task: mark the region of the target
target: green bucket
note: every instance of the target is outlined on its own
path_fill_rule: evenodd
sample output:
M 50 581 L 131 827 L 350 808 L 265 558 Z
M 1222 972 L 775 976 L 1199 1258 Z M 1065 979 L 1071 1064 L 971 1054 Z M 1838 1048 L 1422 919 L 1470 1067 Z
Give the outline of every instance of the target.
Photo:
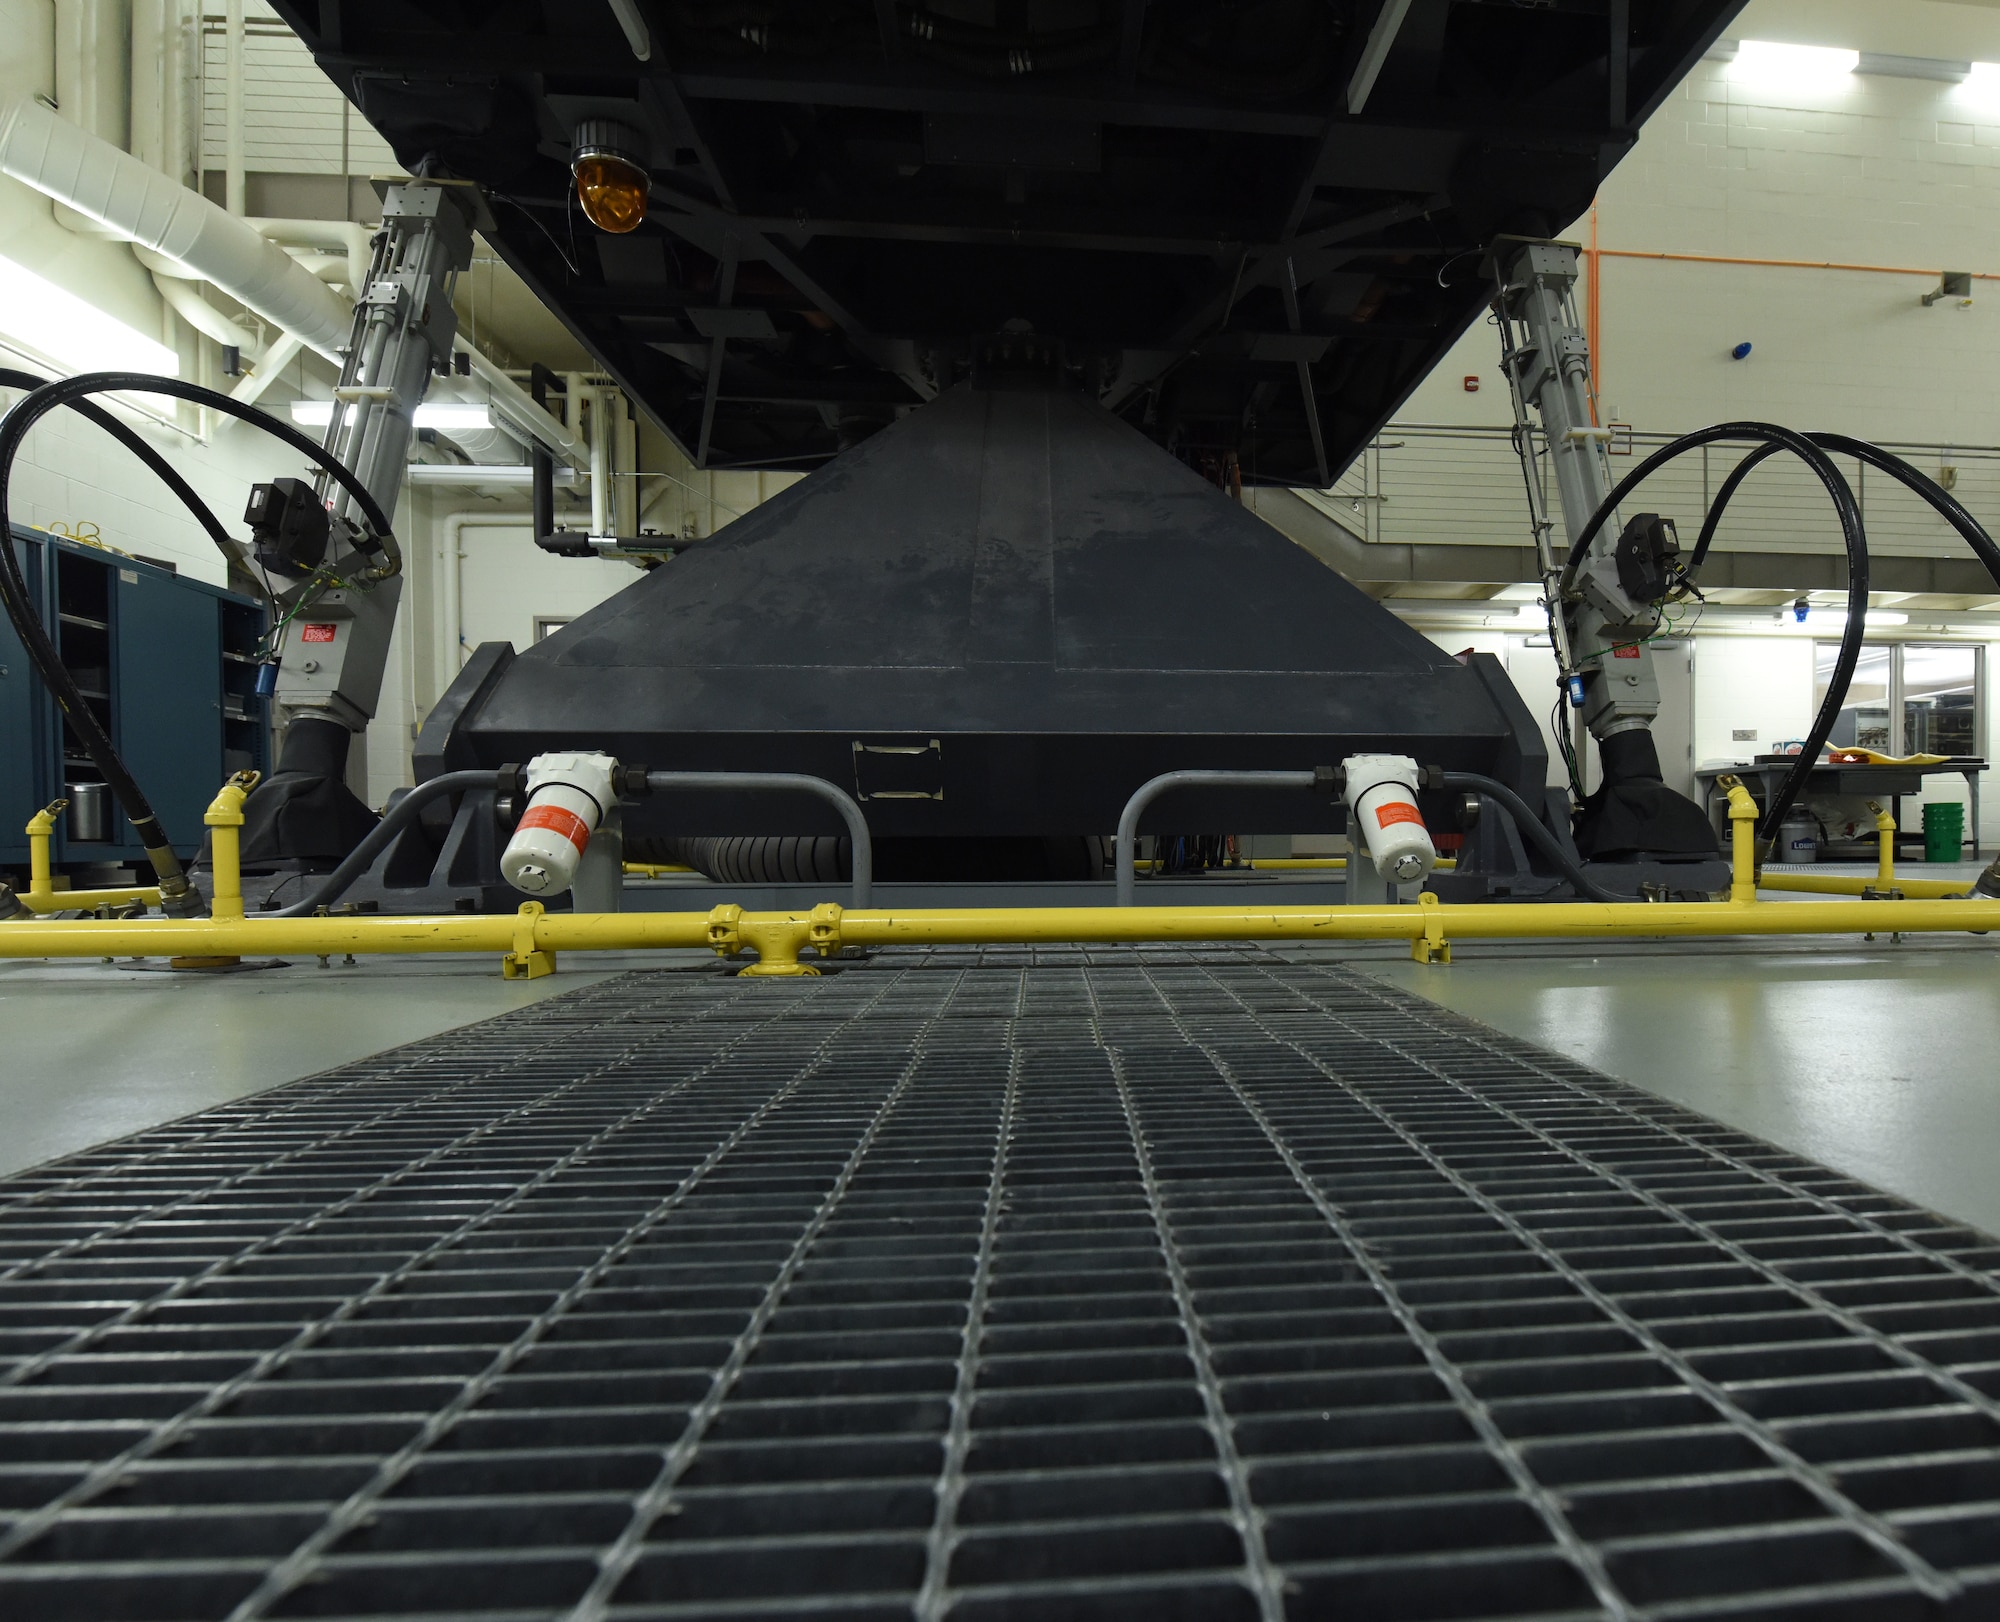
M 1926 804 L 1923 808 L 1923 825 L 1926 862 L 1958 862 L 1962 856 L 1965 807 L 1959 802 Z

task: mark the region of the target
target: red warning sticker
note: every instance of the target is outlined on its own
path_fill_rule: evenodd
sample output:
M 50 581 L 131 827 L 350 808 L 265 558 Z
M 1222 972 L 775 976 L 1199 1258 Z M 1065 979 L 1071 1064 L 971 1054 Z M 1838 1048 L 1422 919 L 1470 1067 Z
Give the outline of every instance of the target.
M 582 818 L 559 806 L 545 804 L 530 807 L 520 821 L 519 830 L 546 828 L 569 840 L 581 852 L 586 848 L 590 834 L 589 828 Z
M 1422 816 L 1415 806 L 1406 802 L 1390 802 L 1376 808 L 1375 814 L 1380 828 L 1386 829 L 1397 824 L 1414 823 L 1422 826 Z
M 1613 657 L 1617 659 L 1639 659 L 1642 655 L 1637 645 L 1614 648 Z
M 335 641 L 338 626 L 328 623 L 306 623 L 301 626 L 300 639 L 301 643 L 314 643 L 329 644 Z

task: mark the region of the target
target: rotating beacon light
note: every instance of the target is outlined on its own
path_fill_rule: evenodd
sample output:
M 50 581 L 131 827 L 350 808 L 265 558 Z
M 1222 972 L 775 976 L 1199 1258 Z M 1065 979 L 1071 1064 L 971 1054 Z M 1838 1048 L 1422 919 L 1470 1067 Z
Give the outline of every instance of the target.
M 1350 847 L 1356 845 L 1356 830 L 1379 873 L 1393 882 L 1413 882 L 1429 874 L 1436 865 L 1437 851 L 1415 801 L 1421 771 L 1414 758 L 1390 755 L 1356 755 L 1343 762 L 1345 781 L 1344 796 L 1350 812 Z
M 580 206 L 591 223 L 608 234 L 628 234 L 636 229 L 646 217 L 651 180 L 642 158 L 648 144 L 640 133 L 613 119 L 591 118 L 578 122 L 572 149 L 572 173 Z
M 619 762 L 603 753 L 551 753 L 534 757 L 526 772 L 527 807 L 501 858 L 501 873 L 512 887 L 534 896 L 552 896 L 570 889 L 581 857 L 595 828 L 617 801 L 616 777 Z

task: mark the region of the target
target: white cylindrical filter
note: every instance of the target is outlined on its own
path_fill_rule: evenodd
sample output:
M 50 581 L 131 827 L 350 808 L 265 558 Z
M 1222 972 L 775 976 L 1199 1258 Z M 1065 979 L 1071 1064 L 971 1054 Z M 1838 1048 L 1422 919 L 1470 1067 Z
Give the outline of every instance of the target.
M 534 896 L 554 896 L 570 889 L 580 859 L 601 819 L 616 802 L 615 776 L 619 762 L 603 753 L 553 753 L 534 757 L 527 770 L 528 804 L 501 858 L 501 874 L 512 887 Z
M 1379 872 L 1394 883 L 1416 882 L 1431 872 L 1437 861 L 1436 848 L 1415 802 L 1420 771 L 1414 758 L 1389 755 L 1353 756 L 1343 763 L 1346 781 L 1345 798 L 1350 810 L 1350 846 L 1357 830 Z

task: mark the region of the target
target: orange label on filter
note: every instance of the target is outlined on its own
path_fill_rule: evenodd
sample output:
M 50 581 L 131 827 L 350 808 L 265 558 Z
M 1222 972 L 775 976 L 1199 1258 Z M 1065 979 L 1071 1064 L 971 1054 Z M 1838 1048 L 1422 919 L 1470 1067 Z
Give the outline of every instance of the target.
M 333 624 L 307 623 L 301 626 L 300 637 L 301 643 L 314 643 L 329 644 L 335 641 L 338 627 Z
M 1637 645 L 1614 648 L 1613 657 L 1617 659 L 1631 659 L 1635 660 L 1641 658 L 1641 651 Z
M 1422 826 L 1423 820 L 1417 807 L 1407 802 L 1390 802 L 1376 808 L 1375 813 L 1379 827 L 1385 829 L 1398 824 L 1415 823 Z
M 517 831 L 535 828 L 546 828 L 568 839 L 581 852 L 586 848 L 591 830 L 582 818 L 558 806 L 545 804 L 530 807 L 520 821 Z

